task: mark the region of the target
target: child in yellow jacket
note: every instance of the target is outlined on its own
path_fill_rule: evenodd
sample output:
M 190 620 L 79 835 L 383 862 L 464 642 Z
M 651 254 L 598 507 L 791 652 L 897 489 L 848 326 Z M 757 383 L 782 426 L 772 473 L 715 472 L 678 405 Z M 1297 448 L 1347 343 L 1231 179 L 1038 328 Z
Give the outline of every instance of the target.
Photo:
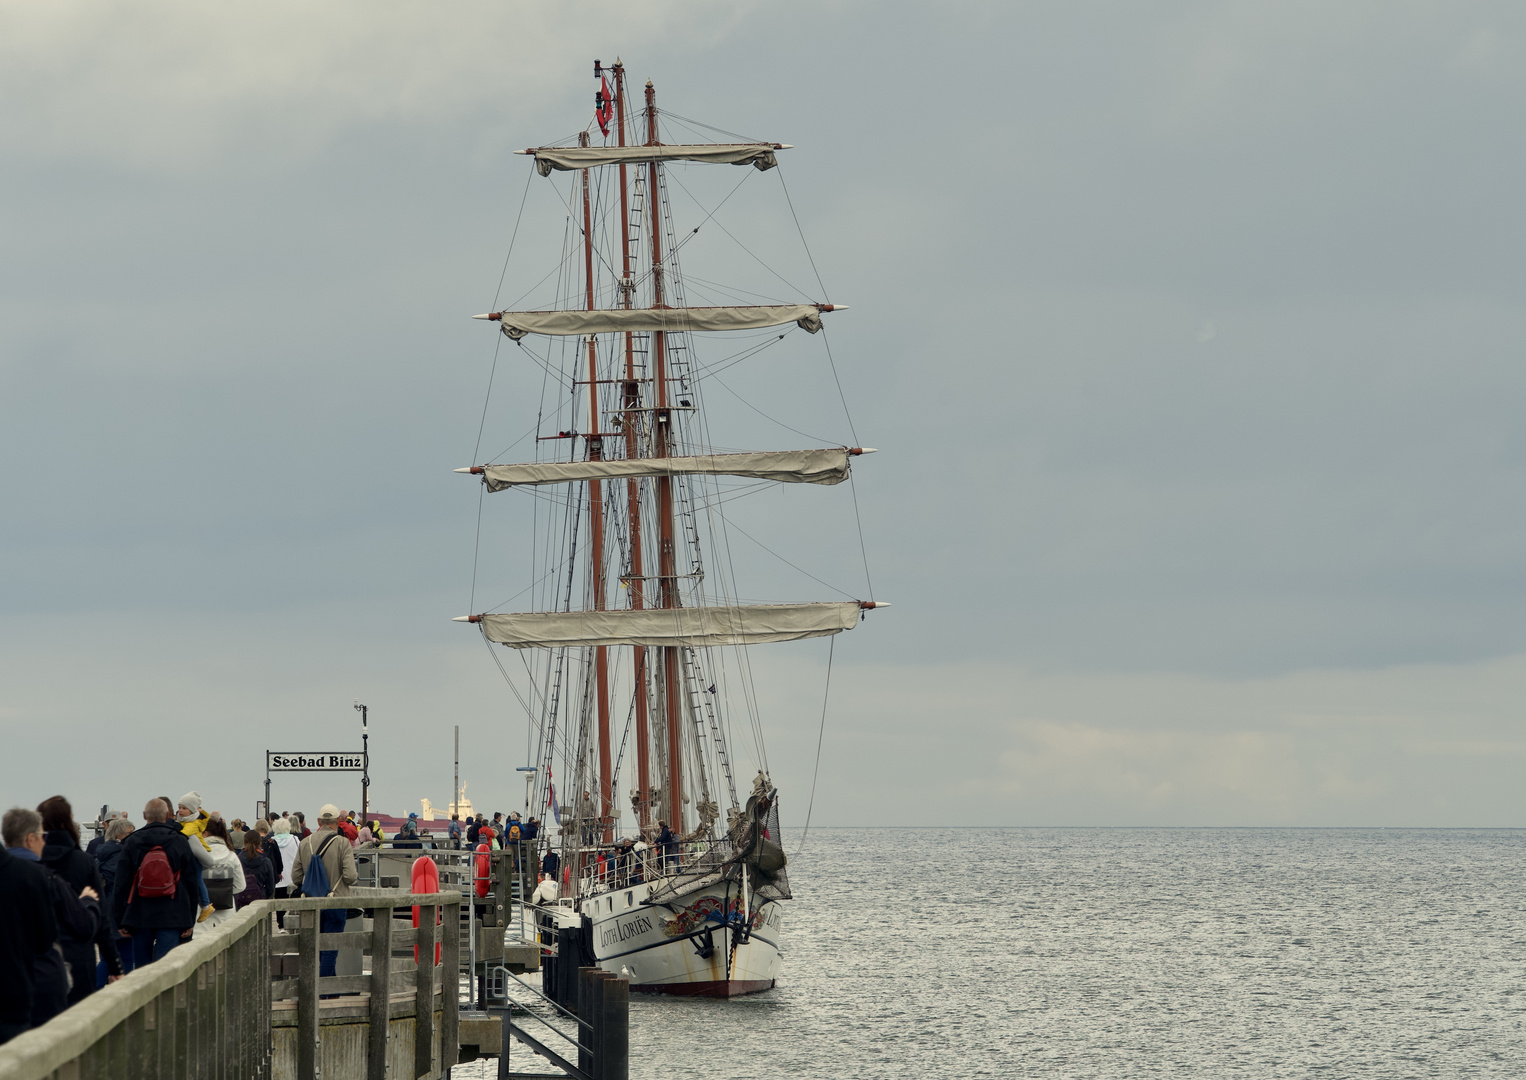
M 206 919 L 214 911 L 202 873 L 203 867 L 211 864 L 212 856 L 210 846 L 204 838 L 205 827 L 211 817 L 202 809 L 200 793 L 192 791 L 181 797 L 175 816 L 176 822 L 187 837 L 193 858 L 192 865 L 198 894 L 199 908 L 198 922 Z

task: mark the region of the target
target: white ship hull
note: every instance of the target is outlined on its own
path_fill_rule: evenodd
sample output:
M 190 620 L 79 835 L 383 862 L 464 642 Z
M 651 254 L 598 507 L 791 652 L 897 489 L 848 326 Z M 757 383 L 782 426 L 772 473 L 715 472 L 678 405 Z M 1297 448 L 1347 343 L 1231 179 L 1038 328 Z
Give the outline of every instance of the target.
M 600 894 L 581 902 L 581 912 L 591 920 L 593 951 L 600 967 L 629 979 L 632 991 L 686 995 L 728 997 L 771 989 L 779 972 L 783 912 L 781 903 L 765 900 L 747 912 L 734 882 L 730 890 L 722 883 L 698 889 L 660 905 L 646 902 L 654 887 L 647 884 Z

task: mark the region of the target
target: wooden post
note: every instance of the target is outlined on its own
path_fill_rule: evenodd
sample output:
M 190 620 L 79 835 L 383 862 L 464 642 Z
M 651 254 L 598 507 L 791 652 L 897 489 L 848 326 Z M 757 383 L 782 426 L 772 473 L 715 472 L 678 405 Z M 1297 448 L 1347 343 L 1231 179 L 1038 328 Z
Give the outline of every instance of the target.
M 603 1006 L 601 1010 L 599 1049 L 596 1074 L 597 1080 L 628 1080 L 628 1039 L 629 983 L 627 979 L 612 977 L 603 984 Z
M 225 975 L 225 1010 L 229 1018 L 225 1039 L 225 1076 L 233 1080 L 241 1080 L 246 1071 L 243 1059 L 248 1025 L 245 1019 L 245 1002 L 241 995 L 243 983 L 243 964 L 249 942 L 256 935 L 246 934 L 228 949 Z
M 577 1014 L 579 1006 L 579 998 L 580 928 L 561 926 L 558 930 L 558 962 L 559 1004 Z
M 373 911 L 373 924 L 371 944 L 371 965 L 369 1029 L 368 1037 L 367 1080 L 387 1080 L 386 1074 L 390 1008 L 392 908 L 376 907 Z
M 435 946 L 437 938 L 437 920 L 439 909 L 436 905 L 420 905 L 415 1000 L 415 1078 L 431 1074 L 433 1063 L 433 1045 L 436 1035 L 434 1021 Z
M 578 969 L 577 1012 L 579 1019 L 594 1025 L 591 1029 L 578 1028 L 580 1046 L 577 1063 L 580 1071 L 592 1076 L 597 1047 L 598 979 L 599 968 L 583 967 Z
M 511 905 L 510 900 L 512 894 L 511 885 L 516 863 L 514 851 L 505 847 L 497 860 L 499 872 L 493 886 L 497 916 L 497 925 L 501 928 L 508 927 L 510 920 Z
M 441 966 L 442 1022 L 443 1027 L 441 1035 L 442 1069 L 448 1070 L 457 1063 L 459 1055 L 459 996 L 460 946 L 460 899 L 446 908 L 446 915 L 443 921 L 444 935 Z
M 317 1059 L 319 1020 L 319 937 L 320 911 L 313 909 L 295 913 L 299 920 L 298 943 L 298 971 L 297 1080 L 317 1080 Z
M 269 943 L 271 934 L 271 922 L 267 917 L 261 923 L 251 959 L 250 984 L 260 1003 L 258 1026 L 261 1051 L 258 1061 L 257 1076 L 263 1079 L 270 1076 L 273 1055 L 272 1016 L 269 969 L 270 963 Z
M 189 1021 L 186 983 L 183 981 L 176 984 L 168 993 L 173 999 L 173 1006 L 170 1011 L 172 1019 L 171 1025 L 172 1035 L 171 1075 L 177 1080 L 189 1080 L 190 1074 L 189 1045 Z

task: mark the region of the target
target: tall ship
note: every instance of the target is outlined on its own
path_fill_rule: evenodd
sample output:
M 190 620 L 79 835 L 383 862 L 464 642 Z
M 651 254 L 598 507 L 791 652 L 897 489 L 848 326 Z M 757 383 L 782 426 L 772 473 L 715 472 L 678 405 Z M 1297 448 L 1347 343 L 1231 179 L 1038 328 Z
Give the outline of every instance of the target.
M 529 719 L 530 807 L 542 821 L 541 850 L 552 849 L 559 895 L 534 909 L 543 927 L 579 926 L 599 966 L 628 978 L 634 990 L 729 997 L 769 989 L 779 975 L 785 903 L 791 899 L 777 790 L 769 769 L 751 646 L 833 636 L 857 626 L 874 607 L 860 527 L 839 542 L 864 560 L 864 594 L 799 603 L 745 599 L 749 569 L 770 557 L 795 565 L 749 533 L 750 550 L 733 541 L 732 501 L 780 485 L 843 485 L 861 454 L 822 328 L 842 308 L 819 293 L 759 296 L 711 280 L 683 279 L 679 255 L 707 227 L 764 264 L 719 216 L 746 203 L 747 180 L 775 173 L 786 144 L 729 136 L 722 143 L 693 140 L 719 130 L 659 111 L 652 82 L 631 102 L 624 65 L 594 62 L 594 119 L 573 137 L 521 151 L 555 188 L 563 240 L 545 259 L 544 298 L 475 316 L 501 331 L 494 373 L 504 361 L 525 365 L 542 383 L 539 400 L 515 394 L 513 425 L 535 460 L 476 464 L 456 471 L 480 478 L 483 502 L 517 497 L 522 559 L 529 583 L 514 601 L 457 618 L 477 627 Z M 817 389 L 841 406 L 847 441 L 803 449 L 742 449 L 721 444 L 705 407 L 707 389 L 735 364 L 759 364 L 808 342 L 817 350 Z M 695 197 L 685 181 L 695 171 L 727 170 L 724 198 Z M 770 244 L 797 222 L 780 178 L 772 202 L 784 219 L 768 225 Z M 478 559 L 505 560 L 479 516 Z M 688 217 L 676 221 L 672 183 L 687 197 Z M 813 521 L 793 539 L 817 543 Z M 690 291 L 720 302 L 690 304 Z

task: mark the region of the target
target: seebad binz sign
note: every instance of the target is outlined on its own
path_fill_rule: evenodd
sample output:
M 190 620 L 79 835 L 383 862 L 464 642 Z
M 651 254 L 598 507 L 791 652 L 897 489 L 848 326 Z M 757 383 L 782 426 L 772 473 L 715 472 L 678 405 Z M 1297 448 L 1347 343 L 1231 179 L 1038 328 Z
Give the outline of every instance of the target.
M 361 752 L 267 752 L 267 772 L 330 772 L 365 771 L 365 755 Z

